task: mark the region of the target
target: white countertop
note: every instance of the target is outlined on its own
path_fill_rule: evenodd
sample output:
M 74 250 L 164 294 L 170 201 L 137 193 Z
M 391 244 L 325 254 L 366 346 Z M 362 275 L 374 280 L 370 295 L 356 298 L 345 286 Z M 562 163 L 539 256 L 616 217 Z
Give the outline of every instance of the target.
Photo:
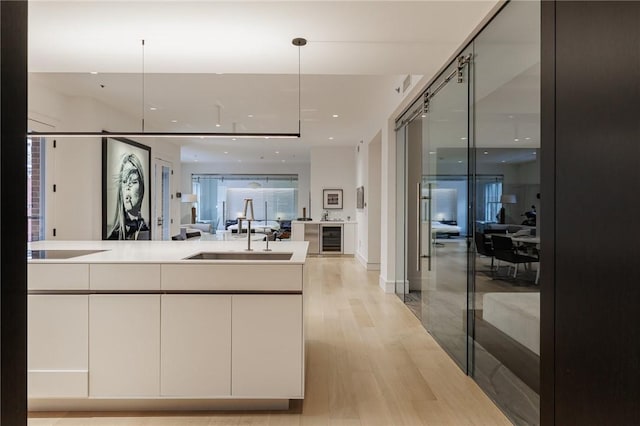
M 40 241 L 27 244 L 29 250 L 106 250 L 101 252 L 65 259 L 36 259 L 28 260 L 29 263 L 173 263 L 196 264 L 216 263 L 239 264 L 305 264 L 308 243 L 304 241 L 269 241 L 269 248 L 276 253 L 281 252 L 294 253 L 290 260 L 186 260 L 185 258 L 201 252 L 245 252 L 247 245 L 246 240 L 236 241 L 186 240 L 188 241 Z M 254 253 L 265 253 L 266 242 L 258 241 L 252 241 L 251 246 Z
M 291 223 L 310 224 L 355 224 L 358 222 L 354 221 L 332 220 L 326 221 L 310 220 L 312 221 L 301 221 L 295 220 L 290 222 L 293 222 Z

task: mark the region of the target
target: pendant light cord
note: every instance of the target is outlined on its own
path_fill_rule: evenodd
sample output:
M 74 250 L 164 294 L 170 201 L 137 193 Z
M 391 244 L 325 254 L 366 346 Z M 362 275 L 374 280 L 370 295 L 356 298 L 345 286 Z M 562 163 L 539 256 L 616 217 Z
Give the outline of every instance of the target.
M 307 40 L 303 38 L 299 37 L 293 39 L 292 42 L 293 45 L 298 47 L 298 136 L 301 132 L 301 47 L 307 45 Z
M 141 127 L 142 127 L 141 131 L 144 132 L 145 130 L 145 41 L 143 38 L 141 43 L 142 53 L 142 106 L 141 104 L 142 110 L 142 120 Z
M 298 133 L 301 133 L 301 46 L 298 46 L 298 126 Z

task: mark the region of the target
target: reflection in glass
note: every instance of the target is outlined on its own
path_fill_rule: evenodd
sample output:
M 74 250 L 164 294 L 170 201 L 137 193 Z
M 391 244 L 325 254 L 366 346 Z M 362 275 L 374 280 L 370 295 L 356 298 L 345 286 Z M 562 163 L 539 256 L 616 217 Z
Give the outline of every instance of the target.
M 474 232 L 476 249 L 473 303 L 475 308 L 474 323 L 474 378 L 516 424 L 539 424 L 539 333 L 540 305 L 538 276 L 539 266 L 539 228 L 541 223 L 539 158 L 540 135 L 540 85 L 539 2 L 510 2 L 474 42 L 475 70 L 475 191 L 476 195 Z
M 427 112 L 422 119 L 421 188 L 425 214 L 420 218 L 422 229 L 422 284 L 423 324 L 466 373 L 469 367 L 468 314 L 467 298 L 468 256 L 467 244 L 469 203 L 468 184 L 468 162 L 469 130 L 468 113 L 469 91 L 469 66 L 462 68 L 462 81 L 451 79 L 430 98 Z M 445 77 L 457 71 L 458 64 L 454 63 L 444 73 Z M 440 80 L 433 85 L 439 87 Z M 469 52 L 462 53 L 465 57 Z
M 540 204 L 539 148 L 540 144 L 540 79 L 539 2 L 509 2 L 462 54 L 472 53 L 471 65 L 463 68 L 463 84 L 454 79 L 458 63 L 452 63 L 415 103 L 399 119 L 397 134 L 397 209 L 396 292 L 421 320 L 424 326 L 465 372 L 471 375 L 515 424 L 538 424 L 540 361 L 539 314 L 540 228 L 545 219 Z M 417 297 L 421 302 L 418 308 L 411 304 Z

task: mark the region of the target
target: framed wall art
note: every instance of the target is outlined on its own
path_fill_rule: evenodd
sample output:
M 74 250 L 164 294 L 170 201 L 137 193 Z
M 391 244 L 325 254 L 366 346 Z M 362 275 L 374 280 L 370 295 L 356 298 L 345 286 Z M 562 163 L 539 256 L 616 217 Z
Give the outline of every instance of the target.
M 151 216 L 150 160 L 151 156 L 151 148 L 134 141 L 122 138 L 102 138 L 102 240 L 151 240 L 150 220 Z
M 323 189 L 323 209 L 343 209 L 343 189 Z
M 364 209 L 365 207 L 364 190 L 364 186 L 359 186 L 361 187 L 357 187 L 356 191 L 357 197 L 356 208 L 359 209 Z

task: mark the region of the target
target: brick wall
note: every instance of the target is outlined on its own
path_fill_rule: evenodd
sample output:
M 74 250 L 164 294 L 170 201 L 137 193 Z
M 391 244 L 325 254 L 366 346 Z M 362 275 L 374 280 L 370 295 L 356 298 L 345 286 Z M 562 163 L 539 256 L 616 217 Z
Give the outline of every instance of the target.
M 41 192 L 42 152 L 42 138 L 31 138 L 30 147 L 27 158 L 28 163 L 27 172 L 27 204 L 28 226 L 28 241 L 36 241 L 40 239 L 41 231 L 41 225 L 43 222 L 41 216 L 44 212 L 43 209 Z

